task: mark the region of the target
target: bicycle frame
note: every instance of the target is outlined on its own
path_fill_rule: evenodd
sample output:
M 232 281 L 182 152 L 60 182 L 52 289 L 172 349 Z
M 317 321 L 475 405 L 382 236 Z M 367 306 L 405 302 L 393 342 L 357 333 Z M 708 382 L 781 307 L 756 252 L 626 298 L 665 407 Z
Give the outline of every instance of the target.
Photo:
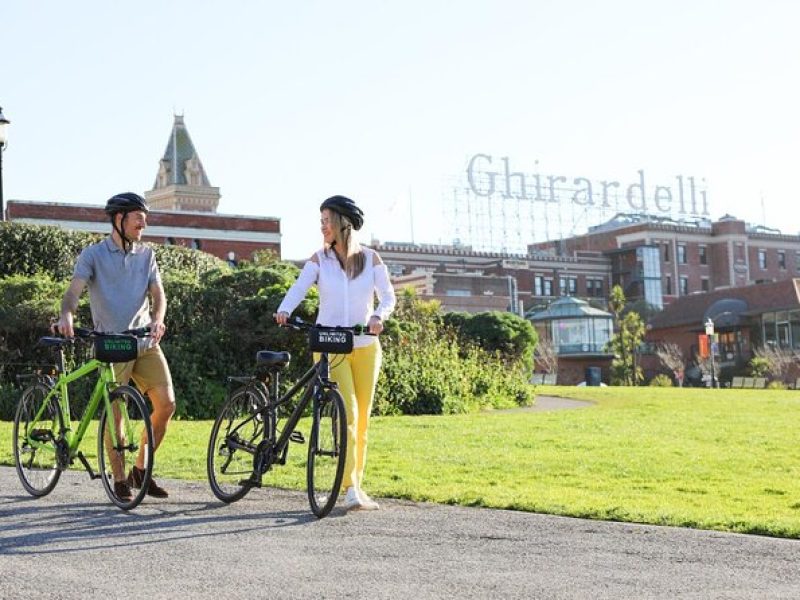
M 337 384 L 330 379 L 330 365 L 327 353 L 322 353 L 319 360 L 284 394 L 275 401 L 268 401 L 267 405 L 255 412 L 247 419 L 242 422 L 232 433 L 234 433 L 260 416 L 267 422 L 273 424 L 269 431 L 264 431 L 271 436 L 277 423 L 277 411 L 280 406 L 285 404 L 295 396 L 299 390 L 306 387 L 297 405 L 289 417 L 280 435 L 277 440 L 264 439 L 255 450 L 255 461 L 254 475 L 259 476 L 267 471 L 277 457 L 284 455 L 295 429 L 311 399 L 323 390 L 330 389 L 337 389 Z M 273 398 L 277 397 L 278 378 L 276 373 L 272 383 L 270 393 Z M 263 446 L 266 442 L 266 448 L 270 448 L 274 451 L 271 456 L 264 456 Z M 242 450 L 252 452 L 253 448 L 237 444 L 232 444 Z
M 63 373 L 63 357 L 59 357 L 59 368 L 60 374 L 44 399 L 29 429 L 34 430 L 52 397 L 56 397 L 64 430 L 64 434 L 68 449 L 70 459 L 78 456 L 83 462 L 82 455 L 78 454 L 78 449 L 83 438 L 102 401 L 107 411 L 111 411 L 111 405 L 109 393 L 117 384 L 114 378 L 113 369 L 109 363 L 103 363 L 95 359 L 91 359 L 70 373 Z M 96 371 L 99 371 L 98 381 L 95 385 L 88 404 L 81 419 L 78 423 L 77 430 L 73 431 L 72 426 L 72 418 L 69 401 L 68 385 Z M 29 430 L 26 435 L 29 444 L 40 449 L 43 444 L 31 439 Z M 116 429 L 111 427 L 110 432 L 113 446 L 118 444 Z M 127 415 L 123 413 L 123 419 L 127 419 Z

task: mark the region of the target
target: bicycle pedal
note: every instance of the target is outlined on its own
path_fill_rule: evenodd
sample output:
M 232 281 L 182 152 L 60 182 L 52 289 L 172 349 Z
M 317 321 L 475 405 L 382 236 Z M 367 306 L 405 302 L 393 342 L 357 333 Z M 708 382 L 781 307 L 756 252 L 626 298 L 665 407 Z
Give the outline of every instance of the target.
M 47 429 L 33 429 L 30 434 L 30 438 L 38 442 L 49 442 L 55 439 L 51 430 Z
M 305 439 L 303 434 L 299 431 L 294 431 L 289 435 L 289 440 L 296 443 L 305 443 Z

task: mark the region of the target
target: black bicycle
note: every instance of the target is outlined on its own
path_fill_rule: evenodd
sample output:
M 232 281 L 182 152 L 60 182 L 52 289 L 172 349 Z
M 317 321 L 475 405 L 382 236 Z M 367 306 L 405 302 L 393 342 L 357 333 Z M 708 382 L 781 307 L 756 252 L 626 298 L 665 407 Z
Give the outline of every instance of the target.
M 275 465 L 285 465 L 289 442 L 305 443 L 304 435 L 296 429 L 310 402 L 312 419 L 306 467 L 308 496 L 312 513 L 321 518 L 328 514 L 336 503 L 342 482 L 347 450 L 347 426 L 344 401 L 335 382 L 330 379 L 330 364 L 341 354 L 352 352 L 354 335 L 368 333 L 364 327 L 329 327 L 313 325 L 293 317 L 285 326 L 294 330 L 307 332 L 311 351 L 320 353 L 320 359 L 284 394 L 279 396 L 279 372 L 291 362 L 289 352 L 259 351 L 256 358 L 257 368 L 254 377 L 228 377 L 228 382 L 242 384 L 227 397 L 216 419 L 211 432 L 207 455 L 207 468 L 210 485 L 216 497 L 227 503 L 242 499 L 253 487 L 261 487 L 263 475 Z M 281 430 L 278 426 L 278 411 L 292 401 L 301 389 L 305 391 Z

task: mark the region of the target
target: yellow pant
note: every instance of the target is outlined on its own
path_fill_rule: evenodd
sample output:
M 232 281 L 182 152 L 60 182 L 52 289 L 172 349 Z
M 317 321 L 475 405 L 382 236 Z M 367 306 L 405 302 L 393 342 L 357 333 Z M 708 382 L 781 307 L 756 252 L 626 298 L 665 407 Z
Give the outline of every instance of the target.
M 350 355 L 329 355 L 331 360 L 331 379 L 337 383 L 345 404 L 348 429 L 348 444 L 343 483 L 343 489 L 353 486 L 360 487 L 363 480 L 367 450 L 367 432 L 374 394 L 382 359 L 381 343 L 377 340 L 366 347 L 355 348 Z

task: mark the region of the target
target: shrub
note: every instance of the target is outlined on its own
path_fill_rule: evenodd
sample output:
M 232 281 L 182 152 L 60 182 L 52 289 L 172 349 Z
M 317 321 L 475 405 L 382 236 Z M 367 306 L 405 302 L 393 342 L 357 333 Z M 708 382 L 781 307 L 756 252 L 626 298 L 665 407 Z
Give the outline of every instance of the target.
M 789 387 L 784 383 L 780 381 L 776 380 L 768 383 L 766 387 L 768 389 L 786 390 Z
M 652 387 L 673 387 L 673 383 L 671 378 L 665 374 L 658 374 L 650 381 L 649 385 Z

